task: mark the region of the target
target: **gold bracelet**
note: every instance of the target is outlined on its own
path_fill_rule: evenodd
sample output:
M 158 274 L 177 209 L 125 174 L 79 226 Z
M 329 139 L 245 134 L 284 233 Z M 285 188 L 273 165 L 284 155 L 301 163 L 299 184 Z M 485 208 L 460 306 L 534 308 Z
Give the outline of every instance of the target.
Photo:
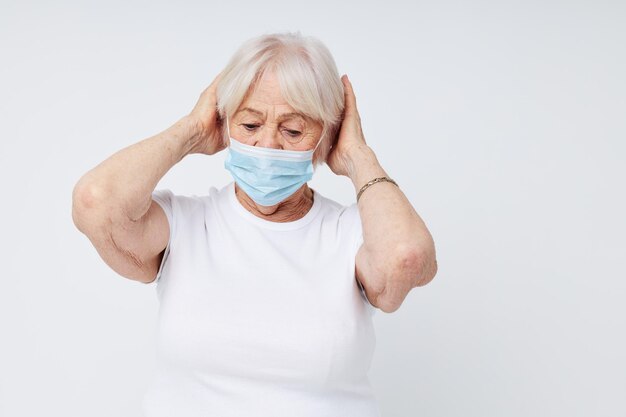
M 362 187 L 361 188 L 357 195 L 357 203 L 362 193 L 370 186 L 376 183 L 381 182 L 390 182 L 394 184 L 399 187 L 397 183 L 392 179 L 388 177 L 378 177 L 380 178 L 375 178 L 367 183 Z

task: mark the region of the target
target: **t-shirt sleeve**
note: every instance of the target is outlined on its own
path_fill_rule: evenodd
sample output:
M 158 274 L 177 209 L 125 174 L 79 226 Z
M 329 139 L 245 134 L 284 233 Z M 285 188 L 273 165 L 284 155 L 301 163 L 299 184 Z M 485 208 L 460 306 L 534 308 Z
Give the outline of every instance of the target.
M 152 199 L 160 205 L 164 211 L 168 220 L 169 230 L 169 239 L 155 279 L 152 283 L 158 283 L 168 259 L 172 242 L 174 238 L 175 226 L 174 206 L 175 200 L 174 195 L 170 189 L 160 189 L 152 192 Z
M 346 220 L 350 225 L 349 229 L 350 231 L 353 244 L 351 253 L 356 263 L 356 255 L 363 242 L 363 234 L 362 225 L 357 203 L 356 202 L 348 206 L 347 206 L 342 216 L 346 216 Z M 377 308 L 370 303 L 366 295 L 365 289 L 357 278 L 355 273 L 355 280 L 360 290 L 361 295 L 371 315 L 372 315 L 376 312 Z

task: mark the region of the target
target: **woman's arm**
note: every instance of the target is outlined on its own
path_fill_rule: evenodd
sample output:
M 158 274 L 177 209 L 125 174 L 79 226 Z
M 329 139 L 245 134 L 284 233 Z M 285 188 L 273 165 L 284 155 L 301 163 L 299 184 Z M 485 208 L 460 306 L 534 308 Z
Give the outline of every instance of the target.
M 408 293 L 413 287 L 425 285 L 432 280 L 437 270 L 434 242 L 424 223 L 399 187 L 389 182 L 379 182 L 368 187 L 357 202 L 363 230 L 363 243 L 356 255 L 356 277 L 362 285 L 371 304 L 386 312 L 392 312 L 398 309 Z M 341 77 L 344 87 L 345 103 L 344 114 L 337 142 L 327 159 L 327 164 L 335 174 L 347 176 L 351 179 L 357 193 L 369 180 L 388 175 L 379 163 L 372 149 L 367 145 L 363 134 L 354 92 L 349 78 L 345 75 Z
M 164 131 L 118 151 L 82 176 L 75 186 L 72 195 L 72 218 L 77 228 L 88 237 L 106 263 L 119 274 L 127 278 L 147 283 L 154 279 L 169 238 L 170 229 L 163 209 L 152 198 L 152 193 L 161 178 L 188 154 L 193 153 L 213 154 L 225 148 L 217 115 L 215 90 L 219 76 L 204 90 L 192 112 Z
M 363 231 L 363 243 L 356 256 L 357 277 L 375 306 L 388 313 L 398 309 L 408 293 L 412 288 L 425 285 L 432 280 L 437 271 L 437 266 L 434 242 L 426 226 L 399 187 L 389 182 L 379 182 L 368 187 L 359 198 L 358 205 Z M 372 149 L 366 145 L 353 149 L 347 157 L 348 176 L 352 181 L 357 193 L 365 183 L 377 177 L 389 176 L 379 163 Z
M 72 218 L 77 228 L 88 237 L 105 263 L 121 276 L 145 283 L 151 282 L 155 277 L 168 241 L 170 229 L 167 218 L 159 205 L 152 201 L 152 192 L 165 173 L 191 151 L 193 139 L 195 135 L 193 126 L 186 117 L 162 132 L 118 151 L 84 174 L 74 187 L 72 198 Z

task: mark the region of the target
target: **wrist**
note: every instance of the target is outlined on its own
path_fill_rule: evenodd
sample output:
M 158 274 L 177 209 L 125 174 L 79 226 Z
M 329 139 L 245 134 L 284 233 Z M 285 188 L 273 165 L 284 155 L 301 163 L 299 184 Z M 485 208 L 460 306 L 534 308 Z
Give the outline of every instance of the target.
M 357 193 L 363 185 L 374 178 L 378 177 L 387 176 L 387 174 L 380 164 L 373 150 L 368 145 L 359 145 L 350 152 L 346 158 L 345 163 L 348 171 L 347 175 L 351 180 Z
M 351 178 L 357 174 L 357 171 L 363 163 L 363 161 L 370 161 L 376 158 L 373 151 L 368 145 L 364 144 L 362 145 L 357 145 L 351 148 L 350 151 L 346 152 L 344 158 L 344 164 L 346 168 L 348 177 Z
M 180 157 L 181 159 L 188 154 L 197 153 L 197 146 L 201 138 L 202 126 L 195 119 L 187 115 L 178 120 L 171 128 L 173 130 L 173 134 L 180 146 Z

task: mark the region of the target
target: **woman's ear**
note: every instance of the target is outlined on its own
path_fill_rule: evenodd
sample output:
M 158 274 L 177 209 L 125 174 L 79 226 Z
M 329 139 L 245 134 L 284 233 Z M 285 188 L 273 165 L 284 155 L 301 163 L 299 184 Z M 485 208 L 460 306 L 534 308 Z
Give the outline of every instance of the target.
M 223 144 L 226 148 L 229 146 L 230 142 L 230 137 L 229 139 L 228 134 L 227 123 L 228 119 L 220 115 L 218 115 L 219 120 L 218 121 L 220 127 L 219 130 L 221 135 L 221 139 Z
M 331 146 L 330 144 L 331 149 L 334 148 L 337 143 L 339 138 L 339 134 L 341 129 L 341 122 L 339 122 L 339 123 L 332 127 L 332 137 Z

